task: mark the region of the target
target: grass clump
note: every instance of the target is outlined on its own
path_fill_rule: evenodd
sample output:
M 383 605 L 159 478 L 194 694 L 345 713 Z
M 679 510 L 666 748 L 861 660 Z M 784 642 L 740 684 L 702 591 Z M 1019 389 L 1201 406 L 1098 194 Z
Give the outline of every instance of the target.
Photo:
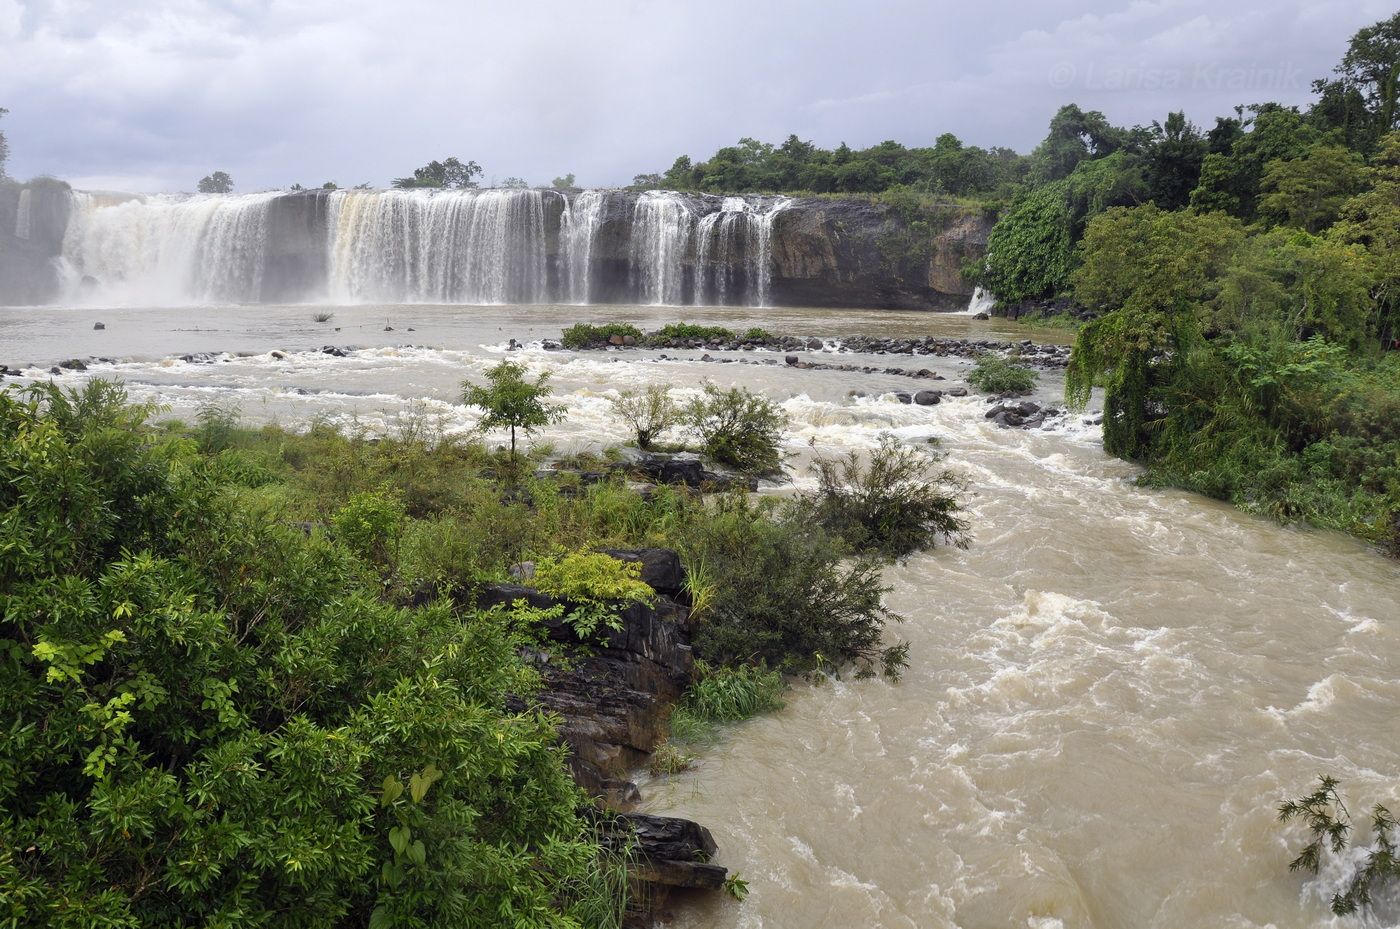
M 901 445 L 896 438 L 885 434 L 865 465 L 855 451 L 842 458 L 817 458 L 812 467 L 818 479 L 817 490 L 799 495 L 795 502 L 797 518 L 814 521 L 858 552 L 873 553 L 894 560 L 934 547 L 939 540 L 966 548 L 968 523 L 962 514 L 961 495 L 966 485 L 948 469 L 935 470 L 940 458 L 922 450 Z
M 711 722 L 735 722 L 780 709 L 784 706 L 783 696 L 786 686 L 780 673 L 759 666 L 749 665 L 713 667 L 702 661 L 697 663 L 698 678 L 686 694 L 684 705 L 686 711 L 698 719 Z
M 311 317 L 314 322 L 321 323 L 329 322 L 333 318 L 334 314 L 330 312 L 322 312 L 314 312 Z
M 643 341 L 644 336 L 641 330 L 629 324 L 611 323 L 600 325 L 578 323 L 563 331 L 561 341 L 564 347 L 572 349 L 585 349 L 609 344 L 611 336 L 632 337 L 639 343 Z
M 979 391 L 996 394 L 1024 394 L 1033 390 L 1037 381 L 1037 374 L 1029 368 L 1016 364 L 1000 354 L 992 352 L 984 352 L 977 357 L 973 370 L 966 375 L 967 382 Z

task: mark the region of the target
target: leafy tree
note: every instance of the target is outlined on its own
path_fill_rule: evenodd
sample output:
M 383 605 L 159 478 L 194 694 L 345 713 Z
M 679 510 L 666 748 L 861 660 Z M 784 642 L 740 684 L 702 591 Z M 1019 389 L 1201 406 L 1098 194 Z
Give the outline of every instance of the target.
M 1164 124 L 1153 123 L 1154 142 L 1147 156 L 1146 179 L 1150 198 L 1162 209 L 1180 209 L 1189 203 L 1191 191 L 1198 185 L 1207 144 L 1197 128 L 1186 119 L 1183 112 L 1170 113 Z
M 415 169 L 411 177 L 394 178 L 392 185 L 396 188 L 436 188 L 459 189 L 474 188 L 478 186 L 477 178 L 482 174 L 482 168 L 475 161 L 461 162 L 457 157 L 450 157 L 440 162 L 435 160 L 420 168 Z
M 1348 141 L 1368 152 L 1379 137 L 1400 127 L 1400 12 L 1391 17 L 1360 30 L 1350 40 L 1347 51 L 1334 71 L 1336 79 L 1315 81 L 1313 90 L 1320 95 L 1320 105 L 1316 109 L 1323 117 L 1324 126 L 1344 128 Z
M 940 458 L 899 443 L 894 437 L 885 435 L 865 465 L 855 451 L 842 458 L 817 457 L 812 466 L 819 486 L 795 498 L 794 520 L 814 522 L 858 552 L 875 554 L 895 561 L 916 552 L 932 549 L 939 540 L 966 548 L 968 523 L 962 514 L 961 494 L 966 485 L 949 470 L 933 470 Z
M 1301 228 L 1312 234 L 1333 223 L 1345 201 L 1360 189 L 1365 173 L 1365 165 L 1359 155 L 1339 145 L 1317 145 L 1301 157 L 1289 160 L 1278 159 L 1267 163 L 1260 185 L 1259 213 L 1266 220 Z
M 505 179 L 501 182 L 501 187 L 509 189 L 525 189 L 529 187 L 528 182 L 521 178 L 512 176 Z
M 198 184 L 198 192 L 206 194 L 226 194 L 231 192 L 233 188 L 233 181 L 230 175 L 223 171 L 217 171 L 201 179 Z
M 1069 176 L 1082 161 L 1106 156 L 1121 148 L 1125 141 L 1123 132 L 1110 125 L 1102 113 L 1095 111 L 1084 112 L 1076 104 L 1068 104 L 1060 109 L 1051 120 L 1048 135 L 1031 155 L 1032 175 L 1040 183 L 1053 182 Z
M 1363 246 L 1372 268 L 1376 301 L 1383 314 L 1378 327 L 1382 333 L 1393 333 L 1400 330 L 1400 132 L 1394 132 L 1380 140 L 1367 175 L 1368 190 L 1351 199 L 1342 208 L 1339 222 L 1330 230 L 1330 235 L 1340 241 Z
M 562 190 L 574 188 L 576 185 L 575 176 L 572 172 L 562 176 L 554 178 L 551 187 Z
M 1191 193 L 1190 206 L 1201 211 L 1224 211 L 1246 221 L 1252 221 L 1256 217 L 1258 193 L 1266 165 L 1273 160 L 1300 158 L 1312 147 L 1324 141 L 1322 133 L 1294 108 L 1271 103 L 1238 109 L 1240 127 L 1249 129 L 1235 137 L 1228 154 L 1213 151 L 1203 160 L 1199 186 Z
M 700 396 L 689 403 L 684 414 L 689 426 L 701 440 L 703 451 L 714 460 L 743 472 L 758 474 L 778 474 L 782 468 L 781 440 L 789 420 L 779 406 L 766 397 L 741 387 L 722 388 L 706 382 Z
M 0 551 L 0 669 L 6 738 L 0 741 L 0 922 L 42 928 L 252 924 L 266 927 L 462 926 L 487 914 L 511 913 L 511 925 L 541 929 L 597 924 L 599 852 L 549 718 L 534 708 L 507 710 L 538 690 L 538 674 L 521 661 L 520 620 L 499 611 L 457 613 L 446 603 L 406 610 L 384 600 L 382 582 L 347 547 L 260 515 L 215 459 L 144 428 L 145 409 L 125 405 L 121 388 L 95 380 L 77 394 L 50 385 L 0 392 L 0 507 L 7 543 Z
M 339 189 L 339 185 L 333 181 L 326 181 L 321 185 L 321 189 L 326 190 L 335 190 Z
M 517 429 L 527 435 L 564 418 L 564 411 L 545 402 L 551 391 L 548 385 L 549 372 L 543 372 L 533 382 L 525 378 L 526 366 L 510 361 L 503 361 L 486 372 L 487 384 L 477 385 L 467 382 L 463 384 L 463 402 L 486 412 L 476 427 L 483 432 L 504 428 L 510 431 L 510 461 L 513 469 L 517 456 Z

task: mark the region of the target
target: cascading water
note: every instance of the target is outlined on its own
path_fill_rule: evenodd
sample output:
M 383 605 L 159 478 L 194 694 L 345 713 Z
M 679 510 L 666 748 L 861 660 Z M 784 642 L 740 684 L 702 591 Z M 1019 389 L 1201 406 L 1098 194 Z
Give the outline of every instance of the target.
M 631 255 L 634 280 L 640 303 L 655 305 L 686 305 L 685 271 L 695 219 L 685 201 L 677 194 L 666 191 L 647 191 L 636 201 L 631 232 Z
M 568 267 L 569 301 L 576 304 L 586 304 L 590 303 L 591 285 L 592 247 L 602 215 L 605 202 L 605 193 L 597 190 L 584 190 L 570 203 L 566 202 L 563 224 L 564 234 L 564 248 Z
M 73 214 L 65 235 L 64 259 L 70 278 L 94 283 L 107 295 L 120 300 L 163 303 L 190 300 L 205 302 L 255 302 L 260 300 L 266 261 L 268 205 L 280 194 L 274 192 L 235 196 L 180 196 L 118 197 L 75 192 Z
M 698 304 L 769 306 L 772 276 L 772 234 L 775 216 L 792 202 L 786 198 L 778 198 L 765 209 L 762 203 L 756 205 L 741 197 L 725 197 L 718 211 L 701 216 L 696 225 L 695 289 L 693 302 Z
M 496 304 L 545 302 L 549 297 L 546 261 L 546 197 L 563 197 L 555 191 L 521 190 L 334 192 L 330 210 L 330 295 L 347 301 L 427 302 Z
M 996 304 L 996 297 L 979 286 L 975 288 L 964 314 L 973 316 L 983 313 L 990 313 Z
M 401 303 L 518 304 L 633 302 L 655 305 L 770 305 L 774 219 L 791 202 L 785 198 L 725 197 L 667 192 L 583 191 L 571 196 L 556 190 L 520 189 L 465 190 L 356 190 L 228 196 L 135 196 L 76 193 L 60 263 L 74 297 L 150 304 L 311 301 Z M 16 232 L 22 238 L 29 230 L 28 200 L 21 200 Z
M 15 231 L 15 238 L 22 240 L 28 240 L 31 235 L 32 205 L 32 190 L 27 187 L 20 192 L 16 216 Z

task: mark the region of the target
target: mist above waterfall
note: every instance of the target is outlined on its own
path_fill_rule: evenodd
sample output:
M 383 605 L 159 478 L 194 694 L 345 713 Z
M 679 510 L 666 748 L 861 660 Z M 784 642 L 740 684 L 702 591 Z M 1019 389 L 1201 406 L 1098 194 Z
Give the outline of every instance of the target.
M 354 303 L 543 304 L 627 301 L 640 304 L 764 306 L 771 302 L 773 223 L 790 201 L 781 197 L 718 197 L 659 191 L 640 193 L 607 190 L 476 189 L 470 190 L 350 190 L 220 196 L 122 196 L 76 193 L 61 260 L 69 300 L 87 299 L 123 303 L 249 303 L 295 301 Z

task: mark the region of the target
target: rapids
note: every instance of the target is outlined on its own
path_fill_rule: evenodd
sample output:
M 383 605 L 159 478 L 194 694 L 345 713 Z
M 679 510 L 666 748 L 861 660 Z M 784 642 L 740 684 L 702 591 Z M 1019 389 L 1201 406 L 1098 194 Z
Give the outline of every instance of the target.
M 972 547 L 917 556 L 887 572 L 891 605 L 908 617 L 894 632 L 911 643 L 911 665 L 902 682 L 839 680 L 795 687 L 785 710 L 732 728 L 683 775 L 642 783 L 647 811 L 694 817 L 715 832 L 722 863 L 750 882 L 748 900 L 704 899 L 676 914 L 678 927 L 961 929 L 1200 929 L 1362 925 L 1331 918 L 1325 903 L 1344 867 L 1305 879 L 1286 870 L 1301 831 L 1274 822 L 1278 801 L 1303 792 L 1319 772 L 1339 776 L 1355 813 L 1379 801 L 1400 807 L 1400 566 L 1339 535 L 1287 529 L 1194 495 L 1137 487 L 1134 467 L 1103 454 L 1097 428 L 1072 415 L 1041 431 L 1004 430 L 987 422 L 977 396 L 919 408 L 893 399 L 907 379 L 767 365 L 700 363 L 697 352 L 549 352 L 530 346 L 517 354 L 534 370 L 549 370 L 569 418 L 540 437 L 562 448 L 597 448 L 626 438 L 607 406 L 616 389 L 660 382 L 686 397 L 704 377 L 765 391 L 790 413 L 798 485 L 812 453 L 872 448 L 886 430 L 916 443 L 936 436 L 971 486 Z M 238 402 L 248 420 L 300 424 L 314 417 L 385 431 L 428 421 L 449 432 L 471 429 L 476 417 L 455 403 L 458 386 L 507 354 L 506 341 L 548 338 L 587 314 L 568 307 L 342 306 L 322 325 L 303 307 L 212 307 L 195 316 L 177 309 L 0 309 L 0 362 L 26 364 L 25 378 L 46 376 L 44 365 L 76 354 L 116 358 L 60 377 L 67 384 L 98 375 L 126 379 L 135 398 L 157 400 L 186 418 L 206 399 Z M 686 319 L 832 338 L 853 333 L 1054 337 L 1007 324 L 958 316 L 730 309 L 686 313 Z M 620 306 L 596 314 L 648 327 L 675 320 L 675 312 Z M 951 358 L 922 360 L 956 384 L 968 362 Z M 1055 402 L 1061 383 L 1044 374 L 1037 400 Z M 325 343 L 361 346 L 342 359 L 314 352 Z

